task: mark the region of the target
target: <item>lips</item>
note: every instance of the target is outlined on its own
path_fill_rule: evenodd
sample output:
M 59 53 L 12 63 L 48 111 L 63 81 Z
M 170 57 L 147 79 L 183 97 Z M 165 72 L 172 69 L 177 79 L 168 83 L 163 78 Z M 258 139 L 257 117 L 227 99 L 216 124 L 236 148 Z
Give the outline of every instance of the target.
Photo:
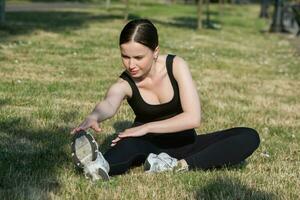
M 130 70 L 130 73 L 134 75 L 134 74 L 138 73 L 139 70 Z

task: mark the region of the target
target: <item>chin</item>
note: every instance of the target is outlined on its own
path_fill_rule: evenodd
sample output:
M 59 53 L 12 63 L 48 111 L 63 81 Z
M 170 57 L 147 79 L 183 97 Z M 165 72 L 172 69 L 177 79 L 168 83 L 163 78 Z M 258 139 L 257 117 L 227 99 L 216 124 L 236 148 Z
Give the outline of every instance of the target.
M 132 78 L 134 78 L 139 79 L 143 77 L 143 75 L 139 73 L 133 75 L 131 74 L 130 74 Z
M 141 77 L 141 75 L 139 74 L 133 74 L 135 75 L 131 74 L 132 77 L 137 78 Z

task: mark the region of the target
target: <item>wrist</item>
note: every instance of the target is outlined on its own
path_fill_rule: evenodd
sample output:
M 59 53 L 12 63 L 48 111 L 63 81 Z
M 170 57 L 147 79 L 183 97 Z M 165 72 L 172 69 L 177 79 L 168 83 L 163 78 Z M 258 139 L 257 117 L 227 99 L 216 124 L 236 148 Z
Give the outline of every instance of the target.
M 152 127 L 151 123 L 147 123 L 143 125 L 146 133 L 150 133 L 152 129 Z
M 99 122 L 99 117 L 98 113 L 92 112 L 87 118 L 94 120 L 98 122 Z

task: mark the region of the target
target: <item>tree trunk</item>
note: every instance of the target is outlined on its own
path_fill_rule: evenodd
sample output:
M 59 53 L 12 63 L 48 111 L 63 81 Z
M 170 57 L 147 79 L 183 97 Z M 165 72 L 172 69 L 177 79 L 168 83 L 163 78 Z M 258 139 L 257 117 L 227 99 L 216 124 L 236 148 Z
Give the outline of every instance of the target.
M 197 28 L 198 30 L 202 29 L 202 14 L 203 0 L 198 0 L 197 11 L 198 19 Z
M 0 0 L 0 24 L 4 23 L 5 19 L 5 0 Z
M 224 0 L 219 0 L 219 13 L 220 17 L 222 17 L 224 8 Z
M 225 10 L 225 0 L 219 0 L 219 19 L 221 25 L 222 23 L 222 22 Z
M 111 1 L 110 0 L 106 0 L 106 9 L 109 10 L 110 9 Z
M 125 5 L 124 16 L 124 20 L 127 21 L 128 21 L 129 13 L 129 0 L 125 0 Z
M 283 31 L 282 14 L 282 0 L 275 0 L 274 5 L 275 9 L 274 10 L 272 23 L 270 28 L 270 32 L 281 32 Z
M 165 0 L 166 5 L 167 4 L 171 4 L 175 3 L 175 0 Z
M 269 6 L 269 0 L 261 0 L 261 8 L 259 17 L 262 18 L 269 18 L 268 8 Z
M 206 22 L 208 28 L 211 24 L 210 17 L 210 0 L 206 0 Z

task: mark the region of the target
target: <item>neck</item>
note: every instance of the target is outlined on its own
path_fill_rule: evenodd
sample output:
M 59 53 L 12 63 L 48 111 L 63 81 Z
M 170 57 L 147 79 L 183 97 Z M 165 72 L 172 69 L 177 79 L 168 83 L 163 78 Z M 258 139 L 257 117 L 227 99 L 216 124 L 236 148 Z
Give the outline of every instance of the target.
M 156 77 L 157 71 L 158 71 L 157 66 L 157 60 L 153 60 L 152 65 L 149 71 L 146 76 L 147 77 L 151 79 L 154 79 L 152 78 Z
M 144 80 L 147 79 L 153 80 L 156 76 L 157 78 L 157 70 L 158 72 L 157 67 L 157 61 L 155 60 L 153 60 L 150 70 L 146 73 L 145 72 L 144 76 L 140 77 L 137 79 L 135 79 L 139 81 L 139 82 Z

